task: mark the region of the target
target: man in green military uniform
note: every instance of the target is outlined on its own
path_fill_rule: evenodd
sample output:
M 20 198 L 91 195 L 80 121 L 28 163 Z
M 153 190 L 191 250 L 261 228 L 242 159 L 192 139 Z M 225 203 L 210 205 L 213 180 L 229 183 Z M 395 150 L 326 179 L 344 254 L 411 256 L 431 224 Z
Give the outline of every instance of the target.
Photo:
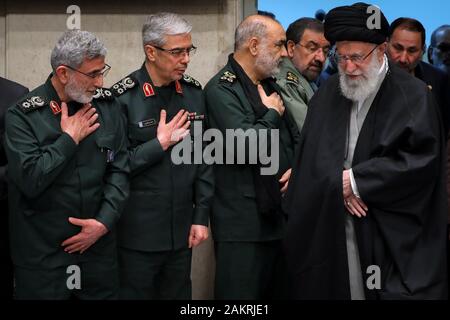
M 146 59 L 142 67 L 114 85 L 112 89 L 119 99 L 127 119 L 128 127 L 129 152 L 131 171 L 131 189 L 129 202 L 119 224 L 119 252 L 121 287 L 121 299 L 191 299 L 191 250 L 208 237 L 208 225 L 210 202 L 214 192 L 212 168 L 205 165 L 189 164 L 175 165 L 171 157 L 172 147 L 189 133 L 189 127 L 191 123 L 205 118 L 205 113 L 201 87 L 198 81 L 184 74 L 190 60 L 190 56 L 195 50 L 191 38 L 191 25 L 179 16 L 171 13 L 160 13 L 149 16 L 143 27 L 143 42 Z
M 258 299 L 279 297 L 276 287 L 281 284 L 282 266 L 281 240 L 284 234 L 285 224 L 284 217 L 281 212 L 281 195 L 286 190 L 296 144 L 299 136 L 298 129 L 292 116 L 284 106 L 279 93 L 279 88 L 272 77 L 286 52 L 285 45 L 286 39 L 284 30 L 279 23 L 268 17 L 256 15 L 245 19 L 236 29 L 235 52 L 229 57 L 228 64 L 208 82 L 204 91 L 210 126 L 219 130 L 224 135 L 235 132 L 237 140 L 249 135 L 276 137 L 270 153 L 279 163 L 275 174 L 267 175 L 262 174 L 262 161 L 255 165 L 249 159 L 244 164 L 215 164 L 214 168 L 216 188 L 212 211 L 211 225 L 215 246 L 216 264 L 215 299 Z M 252 158 L 250 146 L 258 145 L 257 155 L 266 152 L 259 142 L 247 143 L 245 160 Z M 225 153 L 235 152 L 234 148 L 226 144 Z M 279 153 L 276 152 L 275 145 L 279 145 Z M 244 158 L 237 153 L 237 158 Z
M 290 111 L 294 117 L 300 131 L 306 118 L 307 108 L 308 104 L 314 93 L 317 88 L 315 82 L 320 75 L 325 63 L 330 47 L 330 43 L 324 38 L 324 28 L 322 22 L 313 18 L 301 18 L 290 24 L 286 32 L 287 43 L 286 45 L 288 57 L 284 58 L 280 66 L 280 71 L 277 76 L 277 83 L 281 88 L 281 92 L 285 105 Z
M 106 47 L 92 34 L 86 31 L 74 30 L 65 32 L 60 38 L 52 52 L 51 61 L 53 72 L 44 84 L 32 91 L 17 104 L 9 108 L 6 117 L 6 133 L 5 144 L 9 165 L 11 247 L 15 276 L 15 298 L 20 299 L 68 299 L 73 295 L 81 299 L 114 299 L 118 297 L 118 272 L 115 233 L 115 225 L 122 211 L 129 189 L 128 181 L 129 167 L 123 123 L 118 102 L 109 90 L 102 89 L 103 79 L 109 69 L 105 63 Z

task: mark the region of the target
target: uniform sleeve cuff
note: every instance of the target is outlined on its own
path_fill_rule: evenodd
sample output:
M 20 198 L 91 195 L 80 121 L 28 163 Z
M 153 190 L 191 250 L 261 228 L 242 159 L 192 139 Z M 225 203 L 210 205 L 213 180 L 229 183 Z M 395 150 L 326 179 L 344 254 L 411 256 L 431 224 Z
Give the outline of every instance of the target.
M 100 222 L 110 231 L 114 228 L 116 221 L 115 216 L 111 213 L 112 214 L 100 213 L 99 214 L 95 219 Z
M 205 208 L 195 208 L 194 210 L 194 214 L 192 224 L 197 225 L 201 225 L 208 226 L 209 222 L 209 209 Z
M 275 110 L 273 109 L 269 109 L 267 113 L 264 116 L 265 120 L 266 120 L 272 124 L 272 128 L 276 129 L 277 127 L 278 129 L 281 123 L 281 117 L 279 113 Z

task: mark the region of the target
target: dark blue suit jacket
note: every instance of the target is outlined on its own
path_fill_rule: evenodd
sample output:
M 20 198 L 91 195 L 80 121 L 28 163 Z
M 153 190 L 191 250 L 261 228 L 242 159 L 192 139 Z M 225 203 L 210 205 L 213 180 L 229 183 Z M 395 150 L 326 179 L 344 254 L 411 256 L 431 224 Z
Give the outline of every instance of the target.
M 447 133 L 450 126 L 450 83 L 447 74 L 441 70 L 425 62 L 421 61 L 417 66 L 415 70 L 415 76 L 426 83 L 430 87 L 439 106 L 443 121 L 444 128 L 446 133 Z

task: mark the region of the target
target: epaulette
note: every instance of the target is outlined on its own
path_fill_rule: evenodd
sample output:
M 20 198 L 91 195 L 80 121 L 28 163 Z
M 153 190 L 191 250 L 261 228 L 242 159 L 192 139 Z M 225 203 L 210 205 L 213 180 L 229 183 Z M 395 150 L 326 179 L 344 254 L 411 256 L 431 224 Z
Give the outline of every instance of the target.
M 96 92 L 93 97 L 93 99 L 110 100 L 112 100 L 114 96 L 113 95 L 111 91 L 107 89 L 103 88 L 98 88 L 96 91 Z
M 27 113 L 38 109 L 46 105 L 45 101 L 42 97 L 38 96 L 32 96 L 26 98 L 17 104 L 18 107 L 25 113 Z
M 229 71 L 225 71 L 222 75 L 220 79 L 221 82 L 226 82 L 231 83 L 231 84 L 235 82 L 237 78 L 236 75 Z
M 294 83 L 298 85 L 299 83 L 299 78 L 293 73 L 289 71 L 288 71 L 286 75 L 286 80 Z
M 114 95 L 118 97 L 119 96 L 123 94 L 137 85 L 137 81 L 132 77 L 134 76 L 129 75 L 121 80 L 114 84 L 110 89 Z
M 189 84 L 190 84 L 200 89 L 202 88 L 202 87 L 199 81 L 196 80 L 190 76 L 185 74 L 183 74 L 183 78 L 181 80 L 186 83 Z

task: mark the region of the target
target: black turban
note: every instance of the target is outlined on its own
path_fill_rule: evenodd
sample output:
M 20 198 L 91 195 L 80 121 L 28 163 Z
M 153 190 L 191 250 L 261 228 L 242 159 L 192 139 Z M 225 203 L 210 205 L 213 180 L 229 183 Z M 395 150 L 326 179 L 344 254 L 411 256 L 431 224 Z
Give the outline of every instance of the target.
M 374 19 L 374 13 L 371 9 L 367 14 L 367 9 L 370 5 L 365 3 L 356 3 L 351 6 L 342 6 L 333 9 L 326 15 L 324 25 L 326 39 L 333 44 L 338 41 L 358 41 L 379 44 L 385 42 L 389 34 L 389 24 L 383 13 L 379 9 L 380 15 L 380 28 L 368 29 L 378 20 Z

